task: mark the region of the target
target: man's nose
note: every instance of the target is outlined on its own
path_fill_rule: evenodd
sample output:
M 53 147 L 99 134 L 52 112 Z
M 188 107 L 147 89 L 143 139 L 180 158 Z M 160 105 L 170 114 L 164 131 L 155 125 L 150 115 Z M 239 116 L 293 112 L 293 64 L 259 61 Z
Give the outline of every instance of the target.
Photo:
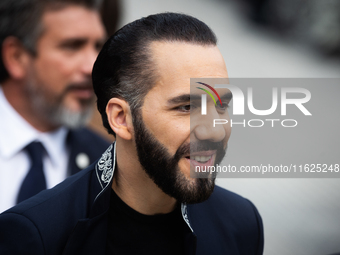
M 208 107 L 207 112 L 207 114 L 201 116 L 190 124 L 195 126 L 195 130 L 194 132 L 197 139 L 202 140 L 209 140 L 214 142 L 218 142 L 223 140 L 226 136 L 226 126 L 224 125 L 229 125 L 229 122 L 223 125 L 215 125 L 214 127 L 214 119 L 219 119 L 221 118 L 219 114 L 217 112 L 215 107 Z

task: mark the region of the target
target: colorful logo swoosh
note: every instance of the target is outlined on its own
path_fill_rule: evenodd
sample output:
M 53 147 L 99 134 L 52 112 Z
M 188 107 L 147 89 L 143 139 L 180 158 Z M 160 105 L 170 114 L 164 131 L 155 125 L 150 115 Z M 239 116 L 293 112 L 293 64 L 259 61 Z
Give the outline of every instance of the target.
M 200 82 L 196 82 L 199 84 L 203 85 L 207 87 L 215 93 L 218 98 L 221 105 L 222 107 L 223 105 L 221 99 L 219 95 L 215 89 L 211 86 L 207 84 Z M 203 88 L 197 87 L 197 88 L 202 90 L 206 92 L 206 93 L 210 95 L 214 102 L 216 106 L 217 105 L 216 101 L 212 94 L 207 90 Z

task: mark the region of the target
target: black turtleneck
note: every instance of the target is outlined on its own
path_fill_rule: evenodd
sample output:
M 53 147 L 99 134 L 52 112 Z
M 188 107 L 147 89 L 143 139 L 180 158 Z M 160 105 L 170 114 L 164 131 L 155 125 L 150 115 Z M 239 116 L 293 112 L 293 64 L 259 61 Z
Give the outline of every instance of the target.
M 182 216 L 179 204 L 175 210 L 167 214 L 151 215 L 145 215 L 138 212 L 131 208 L 120 199 L 116 193 L 112 190 L 110 202 L 108 231 L 107 235 L 106 254 L 109 255 L 128 255 L 132 254 L 145 255 L 143 254 L 151 255 L 155 254 L 170 255 L 174 254 L 179 255 L 184 254 L 184 245 L 185 235 L 189 229 L 182 217 Z

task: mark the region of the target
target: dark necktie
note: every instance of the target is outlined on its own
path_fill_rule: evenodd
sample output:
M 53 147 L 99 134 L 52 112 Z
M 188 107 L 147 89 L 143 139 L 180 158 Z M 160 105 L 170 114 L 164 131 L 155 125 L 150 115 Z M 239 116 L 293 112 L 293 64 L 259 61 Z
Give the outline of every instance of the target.
M 17 204 L 33 196 L 46 188 L 46 182 L 43 170 L 43 164 L 42 160 L 44 151 L 43 145 L 39 142 L 33 142 L 27 145 L 25 149 L 28 153 L 31 160 L 31 167 L 22 184 L 19 193 L 17 200 Z

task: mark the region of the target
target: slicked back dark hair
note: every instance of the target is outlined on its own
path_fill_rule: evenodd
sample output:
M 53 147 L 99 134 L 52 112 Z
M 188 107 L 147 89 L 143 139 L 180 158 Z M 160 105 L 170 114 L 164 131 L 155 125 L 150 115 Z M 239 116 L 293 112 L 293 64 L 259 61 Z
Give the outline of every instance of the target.
M 106 113 L 106 106 L 109 100 L 116 97 L 123 99 L 129 103 L 133 118 L 137 114 L 143 104 L 144 96 L 154 87 L 157 76 L 157 72 L 154 65 L 151 60 L 151 55 L 150 44 L 155 41 L 176 42 L 185 42 L 203 46 L 208 45 L 216 45 L 217 41 L 216 37 L 212 30 L 203 22 L 191 16 L 177 13 L 161 13 L 145 17 L 128 24 L 116 32 L 105 44 L 98 56 L 94 66 L 92 75 L 94 90 L 97 96 L 97 106 L 102 118 L 104 126 L 110 134 L 116 135 L 109 125 Z
M 0 83 L 7 79 L 9 75 L 4 65 L 2 58 L 2 44 L 5 39 L 10 36 L 16 37 L 22 43 L 25 48 L 33 54 L 36 54 L 36 43 L 38 39 L 43 32 L 44 28 L 42 25 L 41 19 L 44 12 L 51 9 L 60 9 L 70 5 L 79 5 L 91 9 L 97 10 L 99 11 L 102 4 L 103 0 L 0 0 Z

